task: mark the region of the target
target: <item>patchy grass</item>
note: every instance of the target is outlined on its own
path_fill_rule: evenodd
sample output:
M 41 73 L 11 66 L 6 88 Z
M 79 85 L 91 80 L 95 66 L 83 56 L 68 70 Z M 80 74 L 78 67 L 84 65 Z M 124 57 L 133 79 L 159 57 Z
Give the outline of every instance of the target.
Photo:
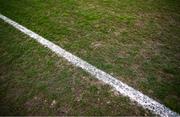
M 1 52 L 0 61 L 1 61 L 0 66 L 0 115 L 151 115 L 148 111 L 144 110 L 140 107 L 133 103 L 127 98 L 122 96 L 118 96 L 114 94 L 110 87 L 95 79 L 90 76 L 81 70 L 72 66 L 68 62 L 57 56 L 47 49 L 41 46 L 37 43 L 13 28 L 1 21 L 0 22 L 0 40 L 1 38 L 0 47 L 0 54 Z
M 69 51 L 101 69 L 111 74 L 131 86 L 141 91 L 145 94 L 155 99 L 169 107 L 176 112 L 180 112 L 180 90 L 179 92 L 180 84 L 180 67 L 179 57 L 180 47 L 180 22 L 180 4 L 179 0 L 140 0 L 136 1 L 132 0 L 56 0 L 47 1 L 49 0 L 33 0 L 29 1 L 19 0 L 0 0 L 0 12 L 36 32 L 45 37 Z

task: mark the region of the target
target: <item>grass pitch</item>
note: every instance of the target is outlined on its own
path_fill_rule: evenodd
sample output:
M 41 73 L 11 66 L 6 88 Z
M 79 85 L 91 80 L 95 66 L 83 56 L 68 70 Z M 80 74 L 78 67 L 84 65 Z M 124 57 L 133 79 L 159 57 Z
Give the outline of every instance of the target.
M 37 43 L 7 24 L 0 21 L 0 36 L 1 40 L 0 47 L 0 52 L 2 53 L 0 57 L 1 62 L 0 67 L 0 75 L 1 73 L 0 82 L 1 86 L 0 87 L 0 115 L 151 115 L 148 111 L 136 106 L 136 104 L 131 102 L 128 98 L 120 96 L 108 86 L 97 80 L 93 78 L 81 70 L 72 66 L 66 61 L 58 57 L 50 51 Z
M 180 112 L 180 90 L 179 92 L 180 84 L 180 64 L 179 60 L 180 44 L 180 2 L 177 0 L 137 0 L 139 1 L 131 0 L 56 0 L 46 1 L 38 0 L 25 1 L 23 0 L 0 0 L 0 12 L 5 15 L 23 25 L 53 42 L 97 67 L 118 78 L 129 85 L 164 104 L 168 107 L 177 112 Z M 36 75 L 41 75 L 41 73 L 35 72 Z M 0 40 L 6 40 L 6 36 Z M 6 61 L 6 57 L 0 62 Z M 5 30 L 1 28 L 2 32 Z M 73 73 L 69 73 L 70 76 Z

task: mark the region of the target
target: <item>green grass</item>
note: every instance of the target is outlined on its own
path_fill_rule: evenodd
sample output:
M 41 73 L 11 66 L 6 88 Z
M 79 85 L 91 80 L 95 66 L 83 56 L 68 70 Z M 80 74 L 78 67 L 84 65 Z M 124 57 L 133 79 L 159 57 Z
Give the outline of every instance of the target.
M 116 92 L 112 91 L 110 87 L 95 79 L 90 76 L 81 70 L 72 66 L 66 61 L 54 54 L 48 49 L 43 47 L 33 40 L 18 31 L 4 22 L 0 21 L 0 37 L 1 41 L 0 46 L 0 54 L 1 52 L 0 61 L 1 61 L 0 66 L 0 115 L 151 115 L 148 111 L 143 109 L 130 101 L 128 98 L 121 96 L 116 96 Z
M 83 59 L 118 78 L 129 85 L 141 91 L 145 94 L 157 100 L 173 110 L 180 113 L 180 61 L 179 63 L 180 41 L 180 4 L 179 0 L 99 0 L 50 0 L 52 1 L 44 0 L 31 0 L 27 1 L 21 0 L 0 0 L 0 12 L 32 30 Z

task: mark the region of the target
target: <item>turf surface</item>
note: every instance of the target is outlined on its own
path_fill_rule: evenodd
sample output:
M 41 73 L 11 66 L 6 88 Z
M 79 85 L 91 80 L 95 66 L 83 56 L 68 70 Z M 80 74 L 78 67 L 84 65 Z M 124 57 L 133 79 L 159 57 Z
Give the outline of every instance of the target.
M 179 0 L 120 0 L 50 0 L 52 1 L 44 0 L 31 0 L 27 1 L 21 0 L 0 0 L 0 12 L 10 18 L 25 26 L 74 54 L 112 75 L 131 86 L 141 91 L 145 94 L 155 99 L 169 107 L 176 112 L 180 112 L 180 64 L 179 60 L 180 56 L 180 32 L 180 4 Z
M 128 98 L 121 96 L 114 91 L 112 91 L 110 87 L 95 79 L 90 76 L 81 70 L 76 68 L 71 65 L 66 61 L 54 54 L 50 51 L 37 43 L 33 40 L 1 21 L 0 22 L 0 37 L 1 41 L 0 46 L 0 54 L 1 52 L 0 61 L 1 61 L 0 66 L 0 115 L 151 115 L 148 111 L 143 109 L 130 101 Z

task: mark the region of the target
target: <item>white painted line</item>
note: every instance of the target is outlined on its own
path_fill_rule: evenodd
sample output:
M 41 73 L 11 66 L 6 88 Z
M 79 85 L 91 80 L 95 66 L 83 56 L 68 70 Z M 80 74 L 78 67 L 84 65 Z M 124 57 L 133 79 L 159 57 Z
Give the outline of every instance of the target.
M 120 93 L 125 96 L 129 97 L 131 100 L 136 102 L 143 107 L 143 108 L 148 109 L 155 114 L 162 116 L 179 116 L 179 114 L 175 112 L 172 111 L 168 108 L 156 101 L 152 99 L 138 91 L 124 83 L 118 80 L 112 76 L 99 69 L 76 56 L 65 50 L 55 44 L 51 42 L 39 35 L 35 33 L 21 25 L 15 22 L 1 14 L 0 13 L 0 18 L 3 20 L 7 23 L 11 25 L 25 34 L 36 40 L 38 42 L 44 46 L 48 48 L 59 56 L 64 58 L 68 61 L 76 66 L 81 68 L 93 76 L 111 86 Z

